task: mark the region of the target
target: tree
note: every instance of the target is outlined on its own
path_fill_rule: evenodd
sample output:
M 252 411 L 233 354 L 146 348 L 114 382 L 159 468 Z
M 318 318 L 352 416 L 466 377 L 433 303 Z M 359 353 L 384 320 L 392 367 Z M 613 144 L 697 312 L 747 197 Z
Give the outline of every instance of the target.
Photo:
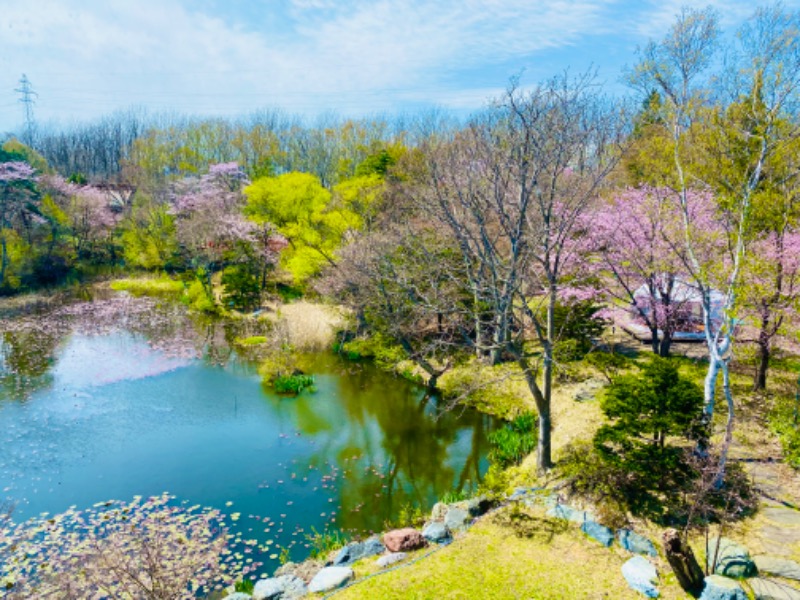
M 587 246 L 581 234 L 584 213 L 599 194 L 601 184 L 619 156 L 614 146 L 620 141 L 621 128 L 614 108 L 595 95 L 591 76 L 557 78 L 523 94 L 514 83 L 500 100 L 455 135 L 432 139 L 427 149 L 428 159 L 408 194 L 415 200 L 419 218 L 429 219 L 460 253 L 461 268 L 470 295 L 474 334 L 468 338 L 479 356 L 486 356 L 494 364 L 508 354 L 519 364 L 538 409 L 537 467 L 542 471 L 552 466 L 550 404 L 553 381 L 553 349 L 558 335 L 555 319 L 556 303 L 563 286 L 581 286 Z M 540 346 L 531 354 L 530 333 Z
M 266 264 L 275 265 L 284 240 L 266 223 L 260 228 L 241 214 L 245 204 L 240 188 L 246 181 L 244 173 L 236 163 L 224 163 L 210 166 L 207 174 L 201 177 L 185 180 L 178 185 L 173 207 L 178 242 L 202 285 L 208 299 L 213 301 L 212 275 L 231 263 L 242 262 L 254 257 Z
M 337 266 L 337 251 L 353 232 L 363 229 L 375 219 L 375 210 L 383 190 L 383 178 L 376 174 L 364 175 L 343 181 L 335 186 L 332 193 L 326 189 L 314 175 L 294 172 L 274 177 L 260 178 L 245 189 L 247 200 L 246 212 L 257 223 L 269 222 L 274 224 L 278 230 L 289 241 L 289 248 L 283 257 L 283 263 L 299 283 L 322 271 L 323 266 Z
M 18 161 L 0 163 L 0 289 L 8 287 L 7 275 L 10 260 L 9 251 L 9 240 L 12 229 L 30 229 L 32 220 L 38 215 L 38 208 L 36 202 L 36 172 L 28 163 Z
M 800 85 L 800 40 L 797 13 L 786 12 L 780 5 L 760 9 L 740 30 L 728 77 L 717 79 L 717 86 L 727 93 L 727 104 L 710 107 L 704 100 L 707 95 L 697 82 L 711 63 L 718 39 L 717 17 L 712 11 L 683 10 L 668 35 L 660 43 L 652 42 L 641 51 L 640 61 L 631 73 L 631 82 L 648 94 L 656 89 L 664 100 L 661 117 L 672 143 L 674 184 L 679 196 L 683 223 L 686 264 L 702 299 L 709 367 L 705 382 L 705 416 L 710 423 L 714 411 L 717 381 L 721 373 L 728 415 L 718 482 L 723 481 L 726 453 L 732 439 L 735 412 L 728 367 L 736 328 L 739 321 L 737 312 L 742 272 L 751 231 L 753 199 L 762 184 L 765 166 L 797 133 L 797 123 L 790 113 Z M 696 251 L 697 239 L 702 239 L 702 232 L 692 223 L 690 191 L 699 178 L 715 192 L 727 217 L 728 245 L 730 249 L 725 262 L 704 263 Z M 716 286 L 724 296 L 720 324 L 713 323 L 712 292 Z
M 683 235 L 678 202 L 672 189 L 643 186 L 639 188 L 628 188 L 614 194 L 609 201 L 600 205 L 591 214 L 592 225 L 587 229 L 599 251 L 605 272 L 610 276 L 611 283 L 607 289 L 613 297 L 628 304 L 638 317 L 650 330 L 653 352 L 663 357 L 669 356 L 674 333 L 692 324 L 691 304 L 696 298 L 689 273 L 683 263 L 682 239 Z M 692 191 L 691 205 L 713 210 L 713 199 L 708 192 Z

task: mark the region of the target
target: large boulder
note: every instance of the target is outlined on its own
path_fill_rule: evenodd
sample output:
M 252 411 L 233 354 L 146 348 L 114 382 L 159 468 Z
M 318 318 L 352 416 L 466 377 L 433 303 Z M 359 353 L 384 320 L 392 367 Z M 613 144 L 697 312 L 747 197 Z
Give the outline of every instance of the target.
M 755 576 L 758 571 L 755 563 L 751 558 L 747 549 L 727 538 L 712 537 L 708 541 L 706 547 L 706 556 L 707 572 L 712 572 L 719 575 L 740 579 Z M 711 565 L 716 556 L 716 561 L 711 569 Z
M 274 574 L 275 577 L 286 575 L 293 575 L 307 584 L 324 566 L 322 562 L 310 559 L 300 563 L 287 562 L 276 570 Z
M 259 580 L 255 585 L 252 596 L 252 600 L 291 600 L 302 597 L 307 594 L 307 589 L 304 581 L 298 577 L 293 575 L 283 575 L 281 576 Z
M 383 539 L 384 544 L 390 552 L 405 552 L 418 549 L 426 545 L 426 541 L 420 532 L 412 528 L 405 528 L 391 531 L 384 534 Z
M 309 584 L 308 589 L 311 593 L 323 592 L 338 588 L 344 585 L 354 577 L 354 573 L 352 569 L 348 567 L 334 566 L 326 567 L 319 571 Z
M 586 520 L 581 526 L 581 530 L 588 536 L 594 539 L 608 548 L 613 543 L 614 537 L 612 530 L 592 520 Z
M 648 555 L 653 557 L 657 556 L 657 551 L 653 543 L 648 539 L 628 529 L 619 529 L 616 536 L 621 547 L 630 552 L 637 554 Z
M 659 597 L 659 592 L 656 586 L 658 579 L 658 575 L 655 566 L 642 556 L 635 556 L 622 565 L 622 573 L 629 586 L 636 591 L 641 593 L 650 598 L 655 598 Z
M 468 511 L 464 509 L 452 506 L 451 506 L 447 512 L 444 521 L 444 523 L 450 531 L 457 531 L 467 527 L 470 516 Z
M 732 579 L 719 575 L 711 575 L 705 578 L 705 585 L 699 600 L 748 600 L 747 595 L 738 582 Z
M 451 539 L 450 531 L 447 526 L 441 522 L 432 522 L 423 529 L 422 532 L 423 537 L 429 542 L 440 544 L 448 543 Z
M 391 553 L 380 557 L 376 562 L 377 566 L 384 568 L 401 561 L 407 557 L 407 554 L 403 552 L 398 552 L 394 553 Z
M 363 558 L 381 554 L 386 549 L 377 536 L 373 536 L 362 542 L 353 542 L 348 544 L 339 551 L 332 562 L 332 566 L 344 566 L 349 565 Z

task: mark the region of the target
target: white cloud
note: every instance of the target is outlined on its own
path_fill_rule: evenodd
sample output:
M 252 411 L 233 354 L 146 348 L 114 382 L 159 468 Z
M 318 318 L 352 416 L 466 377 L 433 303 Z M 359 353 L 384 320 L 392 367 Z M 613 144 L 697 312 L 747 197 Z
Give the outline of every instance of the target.
M 239 112 L 265 105 L 280 106 L 291 112 L 320 112 L 327 109 L 358 113 L 389 109 L 399 102 L 438 103 L 466 109 L 478 106 L 499 86 L 541 54 L 587 58 L 579 53 L 585 40 L 606 36 L 622 47 L 663 33 L 684 0 L 666 0 L 645 4 L 619 0 L 333 0 L 270 0 L 256 9 L 241 3 L 213 0 L 4 0 L 0 23 L 0 132 L 17 122 L 21 113 L 12 90 L 21 72 L 27 73 L 40 95 L 36 113 L 41 116 L 89 116 L 134 104 L 192 112 L 215 113 Z M 726 2 L 728 18 L 737 20 L 751 5 Z M 554 66 L 553 73 L 569 65 L 569 58 Z M 483 79 L 467 79 L 467 74 L 481 71 Z M 598 64 L 604 56 L 591 57 Z M 489 81 L 493 68 L 497 79 Z

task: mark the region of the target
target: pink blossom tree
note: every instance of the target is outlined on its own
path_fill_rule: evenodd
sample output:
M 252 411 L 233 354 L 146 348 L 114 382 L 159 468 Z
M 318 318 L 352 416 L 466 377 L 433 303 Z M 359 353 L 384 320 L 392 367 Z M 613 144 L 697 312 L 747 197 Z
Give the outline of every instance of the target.
M 285 246 L 285 239 L 269 224 L 258 225 L 244 217 L 243 208 L 245 204 L 242 188 L 248 183 L 244 172 L 234 163 L 211 165 L 207 174 L 180 182 L 177 186 L 172 210 L 176 217 L 176 230 L 178 241 L 203 286 L 208 298 L 213 300 L 211 277 L 229 263 L 256 261 L 265 277 L 266 271 L 277 263 L 279 253 Z
M 590 214 L 591 224 L 588 230 L 596 245 L 609 284 L 607 289 L 611 296 L 629 305 L 637 320 L 646 325 L 650 332 L 653 352 L 661 356 L 668 356 L 676 332 L 688 329 L 699 329 L 690 309 L 699 296 L 683 260 L 683 236 L 678 199 L 672 189 L 645 187 L 623 189 Z M 713 221 L 714 200 L 710 193 L 692 190 L 690 202 L 696 219 L 703 218 L 707 228 L 718 230 Z

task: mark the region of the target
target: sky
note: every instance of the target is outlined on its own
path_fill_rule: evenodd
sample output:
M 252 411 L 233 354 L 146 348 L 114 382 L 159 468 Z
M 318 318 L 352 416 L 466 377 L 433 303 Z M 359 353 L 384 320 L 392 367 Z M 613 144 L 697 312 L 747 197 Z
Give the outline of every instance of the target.
M 663 36 L 686 0 L 51 0 L 0 0 L 0 133 L 20 130 L 24 113 L 17 88 L 24 73 L 35 91 L 34 118 L 40 123 L 85 121 L 132 107 L 213 116 L 246 114 L 262 108 L 276 108 L 309 118 L 330 112 L 349 117 L 404 113 L 438 107 L 465 114 L 479 108 L 501 93 L 511 78 L 518 75 L 525 86 L 567 71 L 576 74 L 596 68 L 599 82 L 619 91 L 622 69 L 635 61 L 637 47 Z M 732 31 L 750 15 L 756 3 L 746 0 L 710 0 L 720 12 L 722 28 Z M 800 0 L 784 0 L 785 7 L 800 9 Z

